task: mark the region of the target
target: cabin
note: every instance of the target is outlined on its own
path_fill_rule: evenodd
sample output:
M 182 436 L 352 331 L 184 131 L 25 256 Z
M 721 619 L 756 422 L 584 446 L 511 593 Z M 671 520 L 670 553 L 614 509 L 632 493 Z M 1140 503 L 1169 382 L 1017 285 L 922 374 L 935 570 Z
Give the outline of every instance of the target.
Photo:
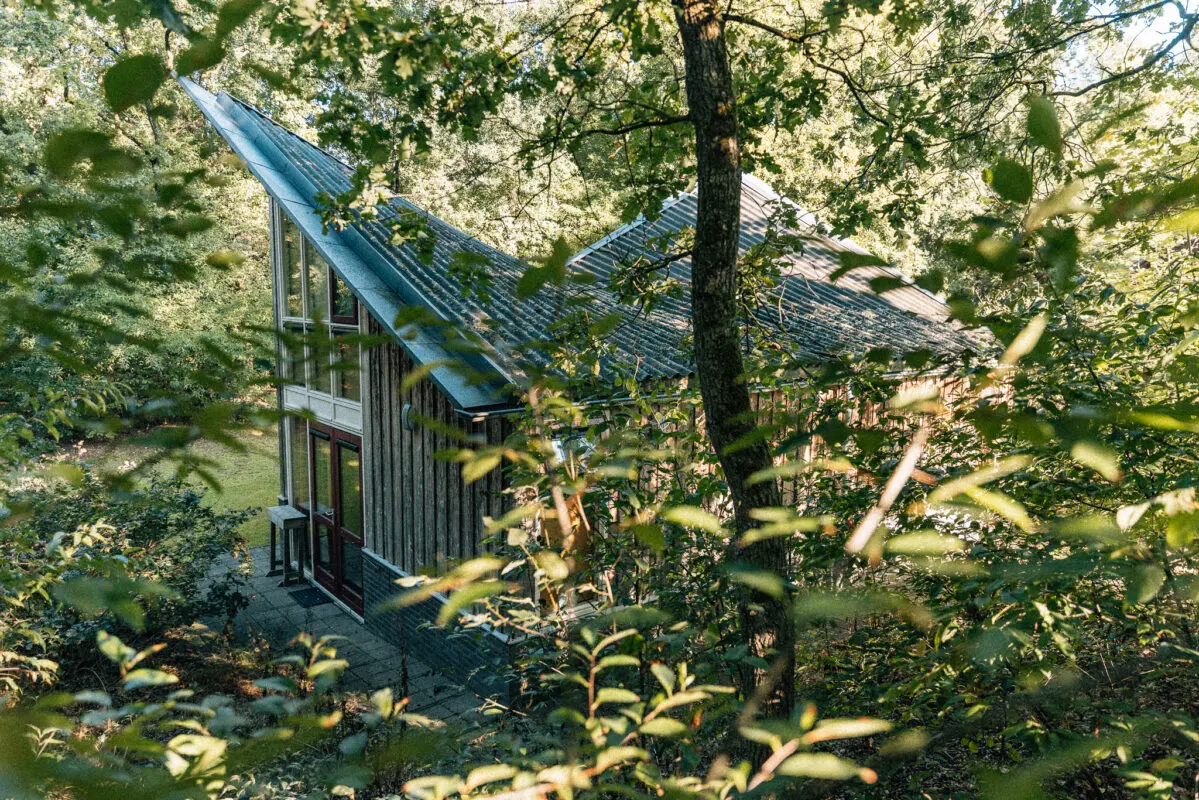
M 481 629 L 472 636 L 448 635 L 429 626 L 444 598 L 435 597 L 421 606 L 379 612 L 379 605 L 401 591 L 395 580 L 482 553 L 484 516 L 501 517 L 508 499 L 501 469 L 468 485 L 456 465 L 433 457 L 452 443 L 446 431 L 457 430 L 492 444 L 502 443 L 523 406 L 518 400 L 523 368 L 539 358 L 536 348 L 522 351 L 522 345 L 551 338 L 560 305 L 544 295 L 522 300 L 516 286 L 528 265 L 398 198 L 381 207 L 376 216 L 338 228 L 323 225 L 318 200 L 350 190 L 353 170 L 338 158 L 289 131 L 246 103 L 180 78 L 183 89 L 258 180 L 270 198 L 271 253 L 280 378 L 278 408 L 291 413 L 280 426 L 280 502 L 304 514 L 301 574 L 378 635 L 448 667 L 484 691 L 503 692 L 494 682 L 494 663 L 506 660 L 511 643 L 499 632 Z M 869 290 L 872 279 L 897 277 L 888 268 L 872 265 L 833 280 L 843 251 L 864 252 L 853 243 L 814 235 L 815 221 L 748 174 L 742 184 L 741 251 L 765 244 L 774 212 L 786 204 L 808 238 L 801 252 L 788 253 L 763 321 L 799 357 L 818 359 L 878 348 L 951 356 L 973 348 L 969 337 L 948 321 L 947 307 L 936 297 L 908 283 L 879 295 Z M 609 284 L 617 269 L 634 261 L 660 259 L 665 243 L 695 225 L 697 196 L 692 190 L 666 202 L 657 218 L 636 220 L 583 249 L 567 262 L 570 270 L 592 275 L 586 289 L 597 313 L 622 315 L 607 341 L 610 350 L 602 371 L 667 382 L 686 379 L 694 371 L 684 343 L 690 330 L 687 258 L 677 259 L 667 267 L 684 291 L 645 310 L 626 307 Z M 393 222 L 418 214 L 435 242 L 431 257 L 392 237 Z M 486 266 L 489 299 L 463 289 L 462 261 Z M 328 346 L 295 345 L 303 332 Z

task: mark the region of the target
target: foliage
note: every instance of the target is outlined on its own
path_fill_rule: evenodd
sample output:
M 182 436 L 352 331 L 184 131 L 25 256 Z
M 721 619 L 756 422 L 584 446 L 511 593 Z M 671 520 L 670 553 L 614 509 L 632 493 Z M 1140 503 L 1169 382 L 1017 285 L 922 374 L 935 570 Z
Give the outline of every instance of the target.
M 361 720 L 344 719 L 328 691 L 342 664 L 330 642 L 302 640 L 309 653 L 259 685 L 271 693 L 245 712 L 222 699 L 170 692 L 174 674 L 148 665 L 156 649 L 128 646 L 116 636 L 141 618 L 187 619 L 201 563 L 233 542 L 221 515 L 208 517 L 223 544 L 184 541 L 181 508 L 199 514 L 198 498 L 153 486 L 140 504 L 85 480 L 77 496 L 35 498 L 31 520 L 17 522 L 7 587 L 30 611 L 11 610 L 10 636 L 78 643 L 96 638 L 130 697 L 46 695 L 0 717 L 8 794 L 213 796 L 238 783 L 229 776 L 318 741 L 334 742 L 328 788 L 373 791 L 372 777 L 420 768 L 406 790 L 416 796 L 858 794 L 860 778 L 891 795 L 1168 797 L 1195 781 L 1197 571 L 1195 281 L 1194 74 L 1174 57 L 1187 49 L 1198 17 L 1180 8 L 1177 30 L 1133 65 L 1099 50 L 1166 6 L 833 3 L 728 9 L 721 26 L 734 66 L 746 164 L 825 206 L 842 230 L 858 229 L 922 270 L 921 286 L 949 287 L 953 320 L 978 330 L 980 360 L 935 365 L 919 353 L 835 353 L 827 364 L 792 363 L 741 322 L 761 399 L 751 444 L 768 443 L 776 463 L 754 479 L 779 482 L 783 506 L 753 509 L 753 531 L 733 527 L 729 487 L 703 428 L 704 406 L 689 388 L 618 380 L 618 405 L 597 413 L 593 367 L 605 358 L 603 325 L 580 309 L 562 322 L 553 374 L 531 371 L 518 431 L 500 447 L 448 452 L 473 479 L 502 464 L 512 478 L 515 510 L 489 524 L 493 554 L 417 584 L 406 602 L 448 593 L 446 623 L 505 626 L 524 635 L 526 701 L 490 737 L 464 736 L 447 750 L 424 746 L 401 702 L 381 693 Z M 262 90 L 284 115 L 316 95 L 320 138 L 357 156 L 359 189 L 321 209 L 333 224 L 400 189 L 462 196 L 440 202 L 521 248 L 555 239 L 554 255 L 528 271 L 522 290 L 570 278 L 563 238 L 653 209 L 695 172 L 673 9 L 666 4 L 402 7 L 342 0 L 333 3 L 189 5 L 87 4 L 88 34 L 34 13 L 46 43 L 115 40 L 82 58 L 89 113 L 56 115 L 27 100 L 18 106 L 4 158 L 3 339 L 12 390 L 1 456 L 17 460 L 12 437 L 74 421 L 72 402 L 91 406 L 97 418 L 156 394 L 175 412 L 219 395 L 252 356 L 183 333 L 177 347 L 129 303 L 159 285 L 169 306 L 195 274 L 233 167 L 214 160 L 211 138 L 173 150 L 160 125 L 184 136 L 192 112 L 173 105 L 168 66 L 213 70 L 231 85 Z M 736 595 L 777 601 L 794 631 L 802 712 L 781 720 L 762 713 L 762 695 L 728 690 L 749 675 L 778 675 L 787 654 L 755 647 Z M 219 406 L 161 445 L 182 451 L 203 432 L 224 435 L 230 407 Z M 766 293 L 782 275 L 751 253 L 737 275 L 746 293 Z M 789 560 L 778 573 L 744 563 L 747 544 L 783 540 Z M 53 666 L 26 642 L 9 646 L 23 680 L 47 677 Z M 660 302 L 651 270 L 614 276 L 632 302 Z M 479 264 L 455 264 L 483 297 L 488 284 Z M 953 374 L 947 392 L 915 376 Z M 196 368 L 170 385 L 182 357 Z
M 98 632 L 136 633 L 140 640 L 150 640 L 175 626 L 204 618 L 230 621 L 245 603 L 239 569 L 229 568 L 210 575 L 222 557 L 238 552 L 245 543 L 237 531 L 247 512 L 215 511 L 203 504 L 203 493 L 174 480 L 153 480 L 143 488 L 115 495 L 94 475 L 66 465 L 57 471 L 73 480 L 73 486 L 60 481 L 17 495 L 14 515 L 4 522 L 4 565 L 0 572 L 6 600 L 0 635 L 5 670 L 4 679 L 10 698 L 60 681 L 65 673 L 69 683 L 80 680 L 79 670 L 94 659 L 92 647 Z

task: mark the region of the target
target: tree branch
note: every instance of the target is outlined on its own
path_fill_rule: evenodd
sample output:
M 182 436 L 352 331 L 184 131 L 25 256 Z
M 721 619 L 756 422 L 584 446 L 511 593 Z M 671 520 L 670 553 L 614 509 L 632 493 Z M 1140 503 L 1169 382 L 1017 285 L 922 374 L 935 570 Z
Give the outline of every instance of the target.
M 723 19 L 727 22 L 733 22 L 753 27 L 795 44 L 803 44 L 809 39 L 814 38 L 829 32 L 828 28 L 823 28 L 803 34 L 798 34 L 786 31 L 760 21 L 737 14 L 725 14 Z
M 1199 20 L 1199 14 L 1186 17 L 1186 23 L 1176 36 L 1163 47 L 1148 57 L 1142 64 L 1137 67 L 1110 75 L 1076 90 L 1063 90 L 1052 92 L 1052 96 L 1060 96 L 1079 97 L 1101 87 L 1133 76 L 1151 68 L 1167 56 L 1180 44 L 1189 40 Z

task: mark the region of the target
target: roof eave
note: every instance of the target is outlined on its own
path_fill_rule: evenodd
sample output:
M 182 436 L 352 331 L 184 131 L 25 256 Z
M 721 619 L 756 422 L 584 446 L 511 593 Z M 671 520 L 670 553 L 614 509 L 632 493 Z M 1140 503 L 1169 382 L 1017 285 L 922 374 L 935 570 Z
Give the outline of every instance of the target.
M 178 76 L 179 84 L 230 147 L 243 161 L 268 194 L 297 226 L 339 277 L 351 287 L 361 302 L 418 365 L 434 365 L 428 376 L 461 412 L 483 411 L 511 404 L 511 393 L 516 381 L 484 353 L 475 358 L 448 349 L 443 335 L 411 325 L 396 327 L 397 318 L 404 307 L 415 305 L 431 308 L 411 286 L 392 286 L 382 279 L 353 240 L 353 229 L 326 232 L 314 203 L 315 190 L 281 159 L 279 163 L 270 157 L 270 150 L 254 133 L 238 123 L 236 103 L 226 95 L 217 97 L 186 77 Z M 450 365 L 466 360 L 468 369 L 460 370 Z

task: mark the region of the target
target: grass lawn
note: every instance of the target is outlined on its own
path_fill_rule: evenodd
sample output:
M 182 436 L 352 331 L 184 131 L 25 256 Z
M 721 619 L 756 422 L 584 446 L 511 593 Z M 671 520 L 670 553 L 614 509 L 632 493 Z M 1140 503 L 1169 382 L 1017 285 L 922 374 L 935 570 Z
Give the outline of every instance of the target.
M 264 508 L 275 504 L 279 488 L 279 468 L 276 433 L 272 431 L 245 431 L 238 436 L 246 448 L 244 452 L 238 452 L 208 441 L 200 441 L 191 448 L 196 455 L 215 461 L 214 473 L 221 486 L 219 490 L 208 487 L 204 502 L 213 507 L 239 510 L 251 507 L 259 508 L 258 513 L 244 524 L 241 531 L 252 547 L 267 544 L 269 536 L 268 522 Z M 152 448 L 127 440 L 118 439 L 111 441 L 87 444 L 83 458 L 103 470 L 118 470 L 138 463 L 152 452 Z M 154 468 L 164 476 L 173 474 L 173 465 L 162 464 Z M 188 481 L 202 486 L 203 481 L 193 474 Z

